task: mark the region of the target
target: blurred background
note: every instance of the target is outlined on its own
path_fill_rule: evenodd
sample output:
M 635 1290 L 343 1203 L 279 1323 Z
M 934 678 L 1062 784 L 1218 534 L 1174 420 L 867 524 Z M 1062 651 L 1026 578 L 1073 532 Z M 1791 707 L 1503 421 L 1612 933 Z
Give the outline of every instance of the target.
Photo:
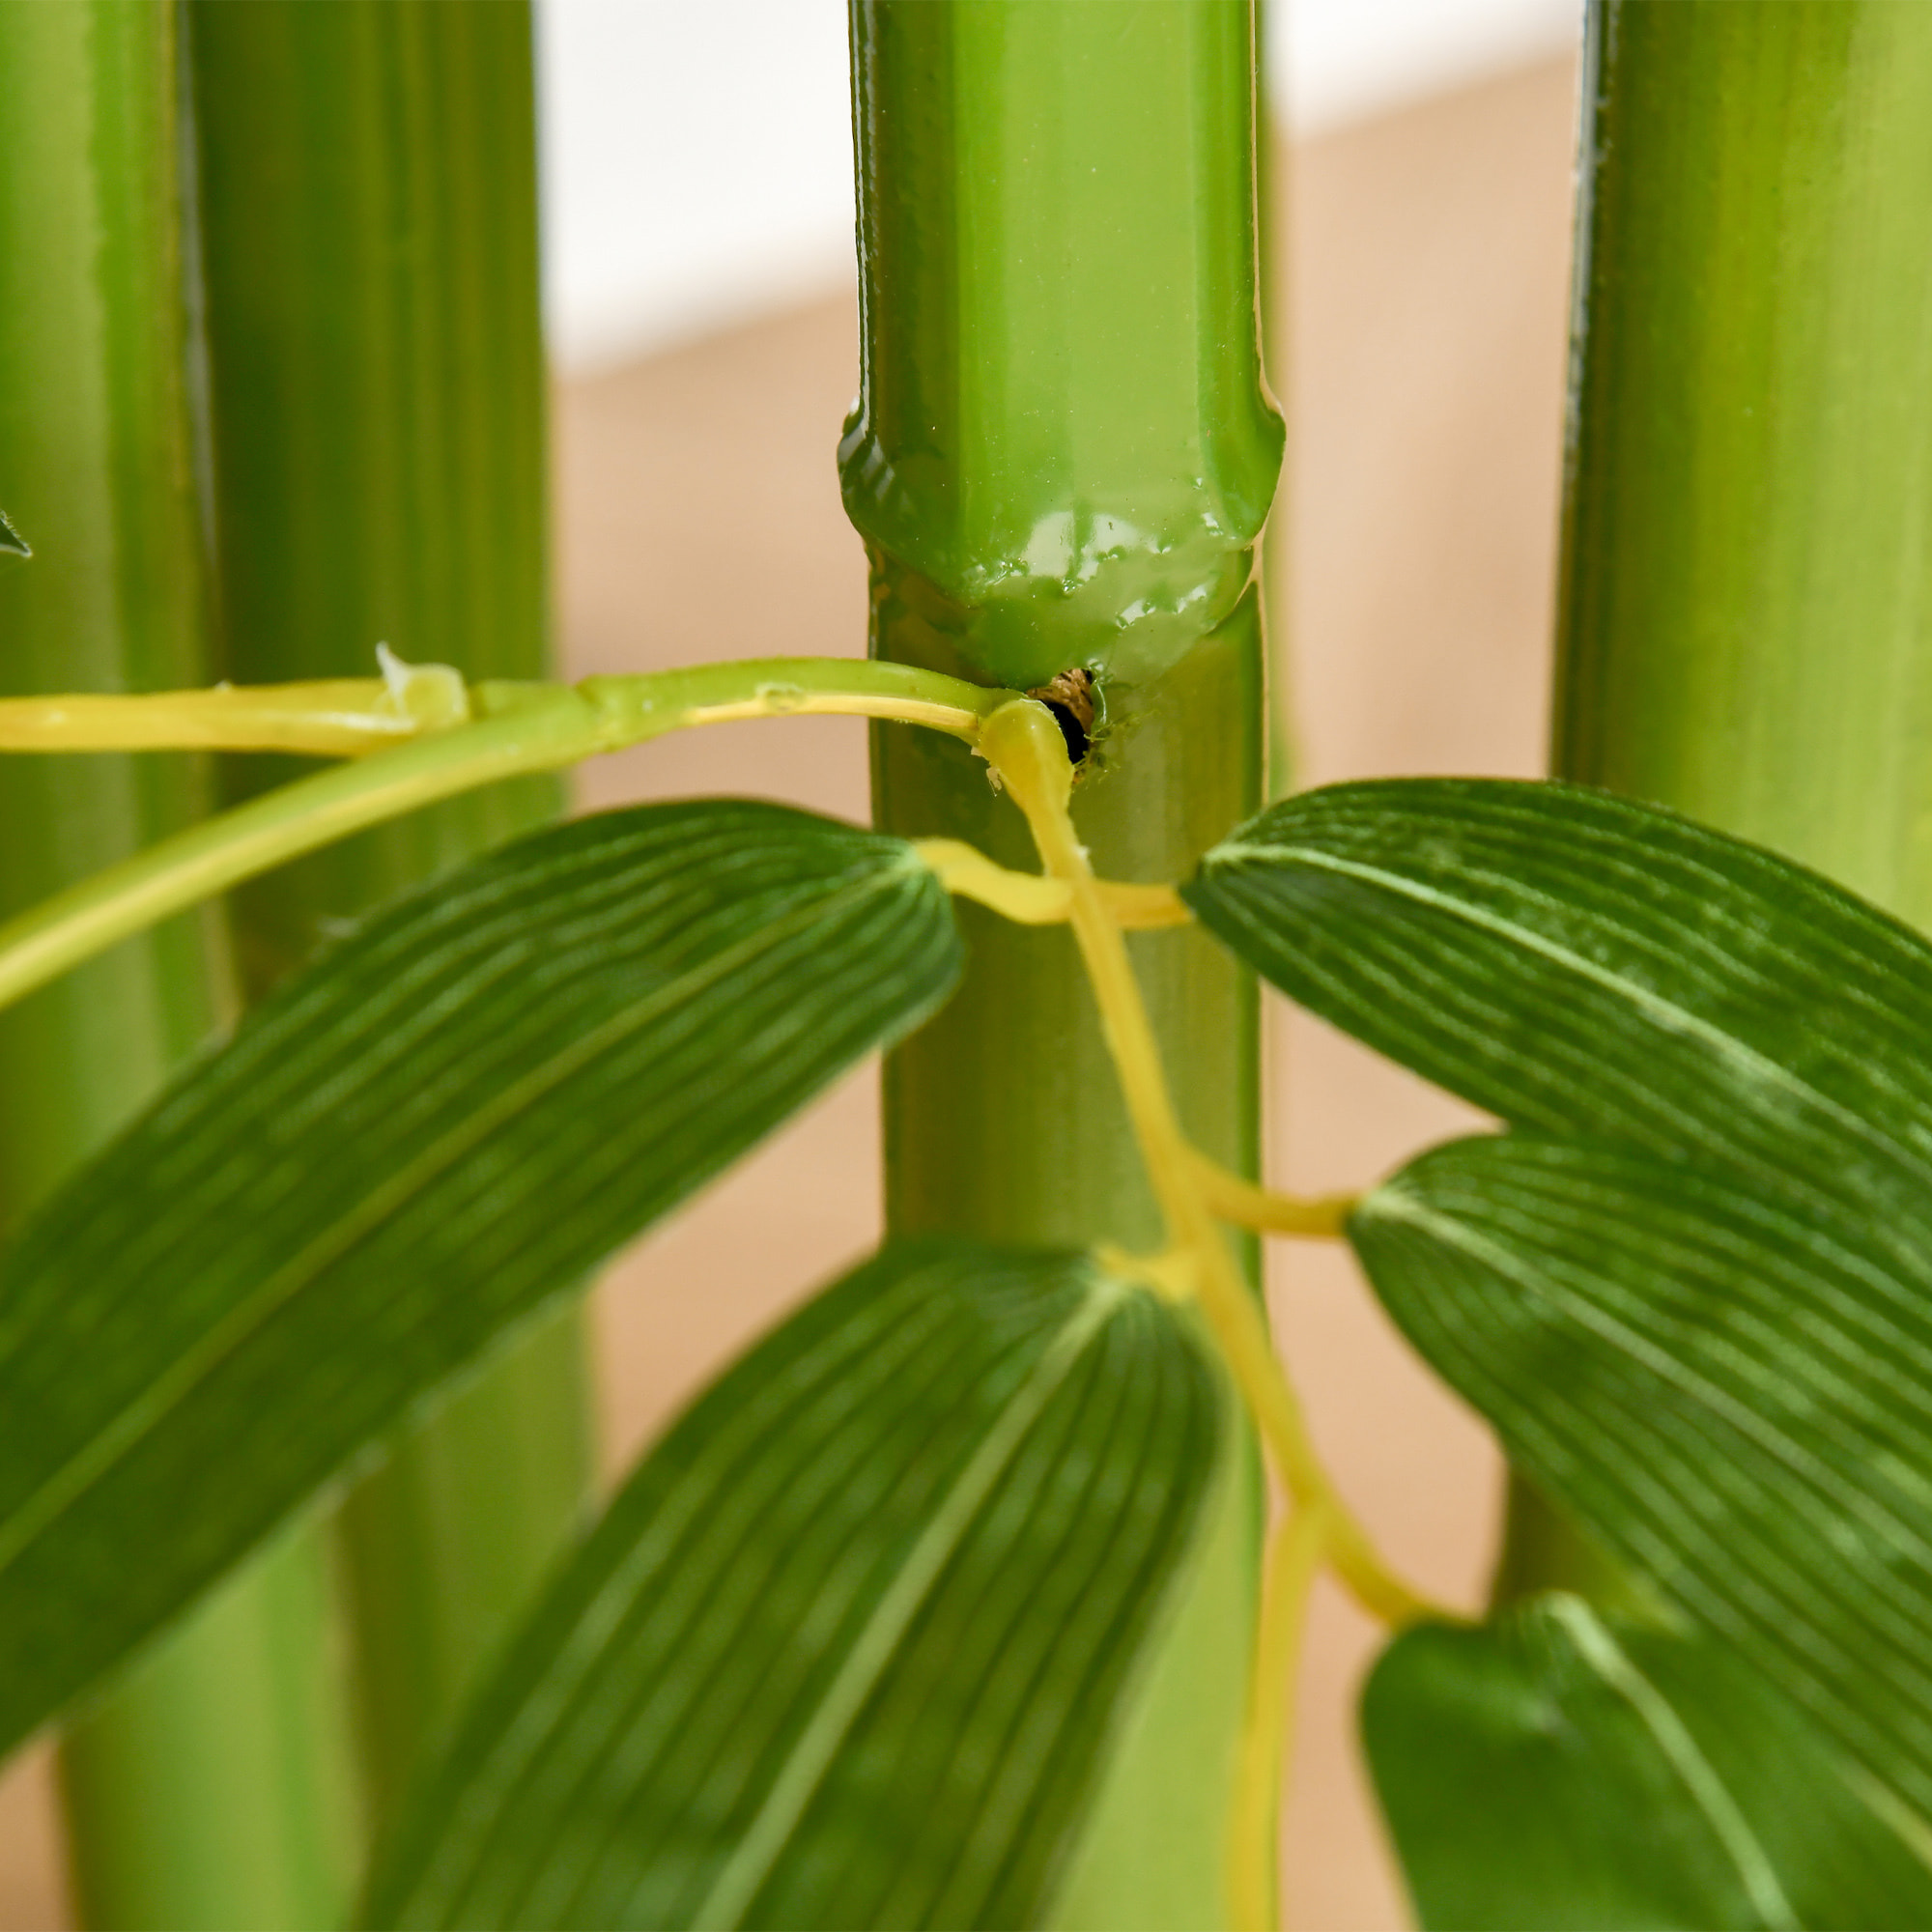
M 854 198 L 844 9 L 834 0 L 739 0 L 699 8 L 668 0 L 539 0 L 547 313 L 552 350 L 566 374 L 604 366 L 853 285 Z M 1506 70 L 1571 51 L 1578 36 L 1581 0 L 1265 0 L 1267 83 L 1278 122 L 1293 137 L 1312 137 Z
M 1269 0 L 1267 63 L 1281 169 L 1272 379 L 1290 419 L 1290 456 L 1272 546 L 1277 667 L 1290 691 L 1297 782 L 1398 772 L 1537 773 L 1542 767 L 1561 436 L 1579 0 Z M 557 641 L 570 675 L 777 652 L 864 652 L 865 557 L 839 508 L 833 448 L 858 376 L 844 10 L 834 0 L 539 0 L 548 311 L 554 358 Z M 619 1264 L 598 1294 L 607 1449 L 613 1472 L 747 1337 L 877 1238 L 874 1074 L 867 1068 Z M 1486 1432 L 1406 1357 L 1341 1253 L 1276 1243 L 1269 1285 L 1276 1325 L 1328 1456 L 1393 1558 L 1451 1601 L 1475 1605 L 1493 1555 L 1499 1472 Z M 1378 1634 L 1332 1591 L 1321 1593 L 1310 1628 L 1284 1850 L 1288 1919 L 1296 1932 L 1379 1932 L 1407 1922 L 1351 1751 L 1353 1690 Z M 1361 1185 L 1470 1117 L 1305 1019 L 1271 1015 L 1269 1167 L 1276 1181 L 1310 1190 Z M 677 737 L 583 771 L 584 806 L 695 791 L 756 793 L 865 817 L 865 736 L 855 721 L 790 720 Z M 65 1923 L 44 1758 L 33 1754 L 0 1782 L 0 1932 Z

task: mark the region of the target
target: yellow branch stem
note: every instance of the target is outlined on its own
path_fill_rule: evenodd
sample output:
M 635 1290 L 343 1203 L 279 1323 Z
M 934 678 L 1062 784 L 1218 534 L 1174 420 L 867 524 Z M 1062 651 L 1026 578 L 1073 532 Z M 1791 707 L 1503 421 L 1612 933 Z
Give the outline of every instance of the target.
M 588 745 L 587 753 L 659 734 L 671 711 L 683 726 L 790 715 L 855 715 L 922 724 L 971 739 L 982 715 L 1008 696 L 931 673 L 852 660 L 776 659 L 720 664 L 654 673 L 593 676 L 575 686 L 492 681 L 469 685 L 449 666 L 408 664 L 379 644 L 380 676 L 140 694 L 72 694 L 0 698 L 0 753 L 178 750 L 266 752 L 355 758 L 531 708 L 543 710 L 574 697 L 604 726 L 610 743 Z
M 435 732 L 445 731 L 515 704 L 519 693 L 544 694 L 546 686 L 491 685 L 476 687 L 477 704 L 460 672 L 444 665 L 409 665 L 379 644 L 380 676 L 296 682 L 261 687 L 228 686 L 140 695 L 78 694 L 0 698 L 0 753 L 170 750 L 270 751 L 330 756 L 358 756 Z
M 1064 923 L 1070 918 L 1071 891 L 1065 881 L 1004 868 L 970 844 L 955 839 L 936 838 L 915 841 L 915 849 L 951 893 L 982 903 L 1016 923 L 1033 924 Z M 1147 929 L 1183 924 L 1191 921 L 1191 913 L 1172 887 L 1099 881 L 1098 889 L 1114 921 L 1124 929 Z
M 0 752 L 20 753 L 170 750 L 269 750 L 327 755 L 355 755 L 416 737 L 423 727 L 414 718 L 384 706 L 388 691 L 380 679 L 340 679 L 264 690 L 232 687 L 136 696 L 86 694 L 0 699 Z
M 1440 1611 L 1388 1569 L 1332 1484 L 1273 1346 L 1260 1302 L 1241 1280 L 1210 1206 L 1211 1177 L 1183 1136 L 1170 1097 L 1156 1041 L 1121 930 L 1092 871 L 1068 813 L 1072 775 L 1058 724 L 1040 703 L 1021 698 L 995 711 L 981 725 L 978 742 L 1025 813 L 1047 873 L 1068 886 L 1070 923 L 1086 965 L 1141 1152 L 1166 1224 L 1171 1253 L 1158 1260 L 1161 1286 L 1190 1278 L 1195 1296 L 1294 1509 L 1288 1541 L 1276 1550 L 1257 1638 L 1248 1722 L 1230 1847 L 1237 1922 L 1244 1932 L 1265 1932 L 1273 1923 L 1281 1708 L 1309 1580 L 1324 1559 L 1364 1608 L 1397 1628 Z
M 1296 1680 L 1311 1588 L 1322 1563 L 1333 1519 L 1320 1507 L 1295 1510 L 1277 1524 L 1268 1542 L 1250 1676 L 1249 1700 L 1238 1769 L 1230 1852 L 1229 1892 L 1234 1932 L 1271 1932 L 1280 1923 L 1279 1841 L 1285 1765 L 1293 1725 Z
M 1360 1197 L 1351 1193 L 1301 1198 L 1261 1187 L 1196 1151 L 1194 1156 L 1198 1179 L 1212 1212 L 1222 1220 L 1256 1231 L 1315 1238 L 1342 1238 L 1346 1234 L 1346 1223 Z
M 510 777 L 551 770 L 697 724 L 810 712 L 846 712 L 923 724 L 973 742 L 981 718 L 1011 696 L 912 668 L 866 661 L 783 659 L 735 662 L 636 676 L 586 678 L 579 686 L 486 683 L 468 687 L 447 667 L 407 666 L 384 654 L 384 679 L 160 695 L 150 697 L 5 700 L 17 736 L 38 716 L 36 751 L 202 747 L 319 752 L 330 733 L 378 726 L 395 741 L 362 753 L 203 821 L 0 924 L 0 1008 L 10 1004 L 122 938 L 294 857 L 421 807 Z M 65 711 L 72 735 L 60 737 L 52 721 Z
M 1210 1208 L 1196 1154 L 1182 1134 L 1169 1095 L 1157 1045 L 1123 942 L 1075 833 L 1068 810 L 1072 776 L 1058 724 L 1042 704 L 1020 698 L 996 711 L 980 727 L 980 743 L 1026 815 L 1049 875 L 1065 881 L 1070 891 L 1070 922 L 1087 968 L 1138 1142 L 1174 1247 L 1192 1260 L 1196 1296 L 1289 1492 L 1300 1508 L 1329 1511 L 1331 1558 L 1337 1573 L 1367 1610 L 1398 1627 L 1434 1613 L 1433 1606 L 1387 1569 L 1365 1530 L 1333 1488 L 1273 1347 L 1261 1305 L 1240 1279 Z

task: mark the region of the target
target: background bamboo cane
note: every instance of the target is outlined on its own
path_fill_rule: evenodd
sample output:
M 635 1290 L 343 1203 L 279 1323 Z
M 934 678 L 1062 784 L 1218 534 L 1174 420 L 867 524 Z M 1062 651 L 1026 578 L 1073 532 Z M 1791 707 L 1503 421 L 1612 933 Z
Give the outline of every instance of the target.
M 66 6 L 9 5 L 0 75 L 0 136 L 9 157 L 0 208 L 0 463 L 8 505 L 37 554 L 0 568 L 0 618 L 11 690 L 147 689 L 204 681 L 211 671 L 187 384 L 174 10 L 134 0 L 88 0 Z M 126 1928 L 224 1924 L 294 1928 L 331 1922 L 346 1903 L 351 1831 L 346 1736 L 336 1720 L 321 1542 L 301 1531 L 218 1594 L 70 1732 L 62 1761 L 75 1906 L 84 1923 Z M 0 1017 L 0 1202 L 10 1224 L 151 1095 L 172 1063 L 198 1046 L 228 1010 L 225 948 L 217 920 L 188 916 L 118 949 Z M 0 895 L 11 911 L 137 848 L 204 810 L 209 773 L 199 761 L 168 756 L 11 760 L 0 771 Z
M 861 195 L 863 397 L 840 450 L 846 507 L 871 554 L 873 654 L 995 683 L 1035 687 L 1066 670 L 1095 673 L 1094 751 L 1074 802 L 1080 834 L 1108 876 L 1171 880 L 1258 800 L 1263 734 L 1261 623 L 1253 553 L 1275 484 L 1283 429 L 1262 384 L 1256 317 L 1254 24 L 1249 9 L 1147 0 L 1102 9 L 858 0 L 851 14 Z M 897 1233 L 949 1230 L 1010 1241 L 1153 1241 L 1158 1227 L 1071 942 L 1064 931 L 1021 931 L 966 908 L 970 977 L 940 1018 L 889 1059 L 885 1078 L 888 1224 Z M 1213 1532 L 1122 1749 L 1062 1910 L 1063 1923 L 1128 1927 L 1221 1922 L 1228 1808 L 1256 1587 L 1258 1496 L 1245 1443 Z M 1138 935 L 1133 944 L 1188 1131 L 1220 1161 L 1252 1175 L 1257 1154 L 1257 1015 L 1252 982 L 1192 932 Z M 967 751 L 874 733 L 875 818 L 893 831 L 964 838 L 1016 867 L 1032 864 L 1024 822 Z M 1083 738 L 1077 690 L 1062 714 Z
M 224 673 L 241 683 L 368 673 L 379 641 L 409 661 L 451 664 L 470 678 L 539 677 L 549 669 L 544 372 L 537 297 L 534 117 L 528 5 L 443 5 L 415 0 L 258 0 L 189 8 L 204 234 Z M 556 1319 L 400 1444 L 350 1497 L 338 1521 L 353 1623 L 364 1763 L 374 1822 L 388 1817 L 423 1744 L 442 1726 L 582 1509 L 590 1462 L 581 1319 Z M 455 800 L 292 866 L 237 895 L 238 949 L 249 989 L 266 989 L 349 916 L 556 812 L 560 787 L 541 778 Z M 294 776 L 296 761 L 261 757 L 228 768 L 244 796 Z
M 1715 0 L 1592 0 L 1586 59 L 1574 380 L 1563 549 L 1553 763 L 1559 774 L 1662 802 L 1814 865 L 1922 927 L 1932 917 L 1932 10 L 1871 0 L 1739 9 Z M 1515 1492 L 1500 1584 L 1508 1592 L 1590 1572 L 1589 1555 L 1535 1497 Z

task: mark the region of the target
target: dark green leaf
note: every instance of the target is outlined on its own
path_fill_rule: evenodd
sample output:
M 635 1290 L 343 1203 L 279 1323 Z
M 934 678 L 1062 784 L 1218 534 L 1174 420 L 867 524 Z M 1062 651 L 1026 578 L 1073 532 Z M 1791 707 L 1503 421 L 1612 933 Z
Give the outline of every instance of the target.
M 1859 1797 L 1829 1746 L 1803 1715 L 1721 1647 L 1602 1618 L 1576 1597 L 1546 1597 L 1483 1629 L 1420 1626 L 1397 1638 L 1364 1689 L 1361 1724 L 1369 1763 L 1422 1923 L 1433 1932 L 1639 1932 L 1639 1928 L 1810 1928 L 1810 1932 L 1858 1932 L 1932 1925 L 1932 1875 Z
M 1885 1202 L 1902 1249 L 1919 1265 L 1932 1251 L 1932 949 L 1915 933 L 1804 868 L 1659 810 L 1571 787 L 1492 781 L 1433 780 L 1346 784 L 1284 800 L 1209 853 L 1183 895 L 1205 923 L 1293 999 L 1386 1055 L 1515 1124 L 1722 1164 L 1788 1199 L 1796 1191 Z
M 1428 1153 L 1367 1197 L 1350 1233 L 1383 1303 L 1423 1355 L 1497 1427 L 1513 1460 L 1664 1601 L 1746 1658 L 1812 1714 L 1850 1758 L 1921 1815 L 1932 1817 L 1932 1301 L 1924 1276 L 1902 1275 L 1871 1216 L 1790 1209 L 1727 1178 L 1621 1151 L 1508 1136 L 1455 1143 Z
M 381 1926 L 888 1928 L 1037 1923 L 1093 1785 L 1120 1697 L 1201 1513 L 1223 1435 L 1219 1382 L 1172 1309 L 1080 1259 L 931 1241 L 888 1250 L 833 1287 L 726 1374 L 645 1461 L 552 1592 L 454 1742 L 426 1805 L 375 1890 L 370 1921 Z
M 29 557 L 33 554 L 27 542 L 4 512 L 0 510 L 0 554 L 9 554 Z
M 947 994 L 959 964 L 947 895 L 906 844 L 771 806 L 711 801 L 618 812 L 541 833 L 390 910 L 279 996 L 61 1194 L 0 1266 L 0 1747 L 17 1740 L 166 1618 L 420 1398 L 724 1166 L 866 1051 L 903 1034 Z

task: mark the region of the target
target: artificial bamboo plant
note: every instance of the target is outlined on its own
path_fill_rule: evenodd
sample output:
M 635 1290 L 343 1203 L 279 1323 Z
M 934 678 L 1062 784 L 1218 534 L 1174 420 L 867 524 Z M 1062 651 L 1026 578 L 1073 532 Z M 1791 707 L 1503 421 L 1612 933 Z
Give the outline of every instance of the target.
M 24 759 L 192 750 L 337 760 L 165 838 L 0 925 L 0 1003 L 19 1002 L 211 896 L 423 808 L 706 723 L 827 710 L 877 719 L 875 830 L 753 801 L 693 800 L 601 814 L 514 839 L 384 904 L 279 985 L 38 1210 L 0 1261 L 0 1747 L 110 1679 L 328 1485 L 862 1056 L 887 1048 L 890 1239 L 742 1355 L 642 1459 L 584 1538 L 561 1556 L 377 1846 L 357 1912 L 376 1926 L 1269 1924 L 1281 1718 L 1307 1585 L 1325 1568 L 1393 1633 L 1364 1701 L 1365 1747 L 1419 1912 L 1434 1926 L 1932 1925 L 1932 945 L 1797 862 L 1649 805 L 1573 785 L 1438 779 L 1330 786 L 1258 810 L 1254 553 L 1280 442 L 1255 353 L 1252 16 L 1242 4 L 864 0 L 854 9 L 867 381 L 841 457 L 876 586 L 869 660 L 772 659 L 557 685 L 386 655 L 379 676 L 0 700 L 0 745 Z M 1403 1332 L 1498 1430 L 1533 1513 L 1492 1615 L 1456 1617 L 1388 1570 L 1311 1445 L 1247 1269 L 1259 1233 L 1350 1239 Z M 1249 972 L 1501 1120 L 1343 1201 L 1295 1202 L 1256 1185 Z M 1598 24 L 1609 117 L 1672 36 L 1732 31 L 1700 3 L 1648 41 L 1614 8 Z M 1589 385 L 1616 356 L 1587 337 L 1568 582 L 1577 611 L 1596 475 Z M 1649 109 L 1602 149 L 1642 205 Z M 1857 60 L 1806 61 L 1807 85 L 1860 101 Z M 1604 198 L 1591 230 L 1593 277 L 1626 239 Z M 7 574 L 47 562 L 22 499 Z

